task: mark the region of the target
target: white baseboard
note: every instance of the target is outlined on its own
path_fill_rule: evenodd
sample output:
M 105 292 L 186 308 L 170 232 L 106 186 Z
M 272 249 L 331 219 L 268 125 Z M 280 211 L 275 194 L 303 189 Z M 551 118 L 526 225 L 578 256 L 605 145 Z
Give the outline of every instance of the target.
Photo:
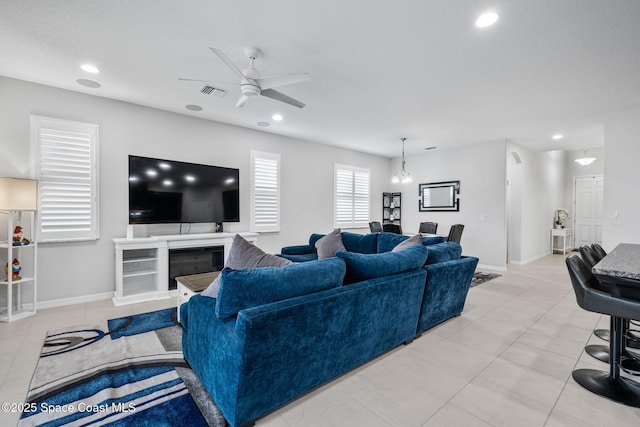
M 523 260 L 514 260 L 510 261 L 511 264 L 520 265 L 524 265 L 542 258 L 550 254 L 550 252 L 547 252 L 540 254 L 530 258 Z
M 506 272 L 507 271 L 507 267 L 505 266 L 499 267 L 501 266 L 495 266 L 483 264 L 478 264 L 477 266 L 477 270 L 489 270 Z
M 40 309 L 44 309 L 77 304 L 92 302 L 111 299 L 113 296 L 113 292 L 109 292 L 107 293 L 90 295 L 75 297 L 53 300 L 38 302 L 37 306 L 39 310 Z

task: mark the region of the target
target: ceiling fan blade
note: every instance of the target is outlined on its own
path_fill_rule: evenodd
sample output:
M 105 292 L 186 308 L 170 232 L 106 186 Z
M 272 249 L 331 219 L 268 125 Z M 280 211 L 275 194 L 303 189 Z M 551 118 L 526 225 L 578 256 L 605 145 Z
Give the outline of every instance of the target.
M 178 78 L 179 81 L 199 82 L 202 83 L 214 83 L 208 80 L 195 79 L 183 78 Z
M 260 95 L 268 97 L 275 100 L 283 102 L 296 107 L 301 108 L 305 107 L 305 104 L 301 102 L 282 93 L 272 89 L 265 89 L 260 91 Z
M 212 85 L 219 85 L 223 84 L 228 85 L 232 85 L 239 86 L 240 84 L 236 82 L 220 81 L 215 81 L 199 79 L 179 78 L 177 79 L 180 81 L 195 82 L 211 84 Z
M 292 74 L 279 76 L 275 76 L 259 77 L 254 79 L 263 90 L 295 83 L 307 81 L 311 79 L 311 73 L 298 73 Z
M 250 98 L 244 95 L 240 95 L 242 96 L 238 99 L 236 106 L 238 108 L 242 108 L 246 102 L 246 101 Z
M 221 59 L 225 64 L 229 68 L 240 78 L 243 80 L 246 80 L 246 78 L 240 69 L 223 53 L 220 49 L 212 47 L 208 48 Z

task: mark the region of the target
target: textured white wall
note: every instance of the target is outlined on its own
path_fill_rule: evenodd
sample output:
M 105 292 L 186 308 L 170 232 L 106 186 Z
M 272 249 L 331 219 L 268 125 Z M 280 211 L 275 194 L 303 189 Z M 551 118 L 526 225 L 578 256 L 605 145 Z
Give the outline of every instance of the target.
M 511 180 L 512 187 L 510 248 L 511 261 L 519 264 L 529 262 L 544 255 L 549 252 L 549 236 L 555 210 L 564 204 L 565 170 L 565 153 L 561 150 L 542 152 L 534 152 L 510 141 L 507 144 L 507 178 Z M 520 159 L 520 164 L 513 161 L 512 152 L 516 153 Z
M 278 252 L 283 245 L 306 243 L 311 232 L 331 232 L 333 225 L 333 162 L 370 168 L 372 172 L 372 210 L 374 214 L 381 210 L 381 198 L 375 196 L 388 189 L 389 159 L 162 111 L 137 105 L 16 80 L 0 77 L 0 146 L 3 154 L 0 158 L 0 176 L 25 177 L 32 173 L 29 115 L 34 114 L 97 124 L 100 128 L 100 240 L 91 242 L 41 244 L 39 248 L 39 302 L 109 293 L 115 289 L 113 238 L 125 236 L 128 219 L 128 154 L 240 168 L 241 222 L 225 224 L 225 231 L 242 231 L 249 229 L 249 177 L 250 149 L 281 153 L 282 187 L 282 232 L 259 236 L 258 245 L 268 252 Z M 143 228 L 142 233 L 166 234 L 179 232 L 177 227 L 156 226 Z M 193 231 L 209 232 L 210 226 L 194 226 Z
M 438 234 L 448 234 L 451 225 L 460 223 L 465 225 L 461 243 L 464 254 L 480 257 L 479 265 L 502 269 L 506 267 L 505 214 L 505 141 L 497 141 L 477 144 L 454 149 L 429 151 L 419 155 L 406 156 L 406 170 L 412 175 L 413 183 L 405 185 L 391 183 L 389 174 L 386 191 L 401 191 L 403 196 L 402 227 L 405 233 L 417 233 L 420 222 L 429 221 L 438 222 Z M 418 183 L 461 180 L 460 212 L 418 212 Z M 392 160 L 392 171 L 401 168 L 401 157 Z M 374 212 L 373 217 L 381 219 L 382 211 Z
M 640 182 L 640 170 L 637 163 L 640 158 L 640 107 L 626 112 L 612 115 L 605 125 L 605 139 L 606 155 L 604 159 L 604 209 L 603 242 L 604 249 L 609 251 L 620 243 L 640 243 L 640 198 L 638 198 L 638 186 Z

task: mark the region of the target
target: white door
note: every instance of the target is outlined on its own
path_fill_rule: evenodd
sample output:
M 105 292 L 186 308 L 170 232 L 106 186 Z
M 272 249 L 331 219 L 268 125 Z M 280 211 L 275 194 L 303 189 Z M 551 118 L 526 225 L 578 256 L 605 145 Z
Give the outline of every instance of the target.
M 602 244 L 603 204 L 603 176 L 590 176 L 588 177 L 576 177 L 574 183 L 574 247 L 578 248 L 583 245 L 594 243 Z

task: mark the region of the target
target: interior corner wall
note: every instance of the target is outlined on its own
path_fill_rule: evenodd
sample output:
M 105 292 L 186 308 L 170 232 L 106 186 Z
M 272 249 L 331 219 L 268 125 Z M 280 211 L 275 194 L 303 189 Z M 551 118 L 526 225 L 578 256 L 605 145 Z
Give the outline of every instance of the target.
M 38 302 L 46 302 L 79 299 L 84 296 L 104 295 L 115 291 L 115 258 L 112 238 L 125 237 L 128 220 L 128 154 L 240 168 L 240 223 L 225 223 L 225 231 L 245 231 L 249 229 L 249 182 L 250 150 L 257 150 L 281 154 L 281 232 L 260 234 L 257 245 L 269 252 L 279 252 L 282 246 L 306 243 L 311 232 L 327 232 L 333 230 L 333 186 L 334 162 L 371 169 L 372 214 L 382 210 L 382 197 L 374 197 L 389 189 L 390 159 L 376 156 L 164 111 L 129 103 L 8 78 L 0 76 L 0 146 L 3 154 L 0 158 L 0 176 L 29 177 L 33 172 L 33 160 L 30 139 L 30 115 L 34 114 L 95 124 L 99 125 L 99 155 L 100 239 L 96 241 L 67 243 L 48 243 L 39 245 L 38 268 Z M 145 231 L 157 234 L 178 234 L 178 226 L 157 226 Z M 192 232 L 210 232 L 211 224 L 193 226 Z
M 609 119 L 605 124 L 605 139 L 606 155 L 604 159 L 604 191 L 603 246 L 606 251 L 610 251 L 620 243 L 640 243 L 640 200 L 637 196 L 638 192 L 637 186 L 640 181 L 640 170 L 637 163 L 640 158 L 640 107 L 628 111 L 611 115 Z
M 447 235 L 452 224 L 465 224 L 461 242 L 464 254 L 476 256 L 480 259 L 479 264 L 485 268 L 506 269 L 505 224 L 505 149 L 504 141 L 495 141 L 456 148 L 430 151 L 423 154 L 406 156 L 406 169 L 412 176 L 413 184 L 391 184 L 389 175 L 385 191 L 402 192 L 402 228 L 404 233 L 417 233 L 420 222 L 433 221 L 438 223 L 438 234 Z M 418 184 L 423 183 L 447 181 L 460 180 L 460 212 L 419 212 Z M 394 158 L 391 163 L 393 170 L 399 170 L 401 166 L 401 158 Z M 381 220 L 381 210 L 372 214 L 373 220 Z
M 534 152 L 508 140 L 506 149 L 509 156 L 513 152 L 519 157 L 520 163 L 512 162 L 508 158 L 507 171 L 507 178 L 511 183 L 511 191 L 512 195 L 511 204 L 510 262 L 517 264 L 525 264 L 550 253 L 550 230 L 553 225 L 553 218 L 555 210 L 562 206 L 565 201 L 565 152 L 560 150 L 541 152 Z

